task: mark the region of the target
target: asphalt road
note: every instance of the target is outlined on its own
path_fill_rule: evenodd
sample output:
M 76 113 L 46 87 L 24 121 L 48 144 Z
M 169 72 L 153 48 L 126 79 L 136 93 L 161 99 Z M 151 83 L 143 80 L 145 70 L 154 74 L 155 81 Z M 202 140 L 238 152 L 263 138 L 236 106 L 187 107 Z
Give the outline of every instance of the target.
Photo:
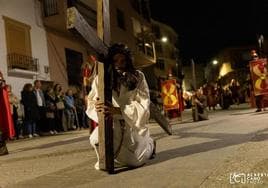
M 152 136 L 157 140 L 157 155 L 155 159 L 151 160 L 144 166 L 136 169 L 118 169 L 116 174 L 110 175 L 102 171 L 96 171 L 93 167 L 96 161 L 95 154 L 88 141 L 88 130 L 74 131 L 54 136 L 49 136 L 31 139 L 27 139 L 9 142 L 8 146 L 10 153 L 9 155 L 0 157 L 0 187 L 40 188 L 83 187 L 114 187 L 118 188 L 133 187 L 164 187 L 180 187 L 184 188 L 193 187 L 253 187 L 268 187 L 268 175 L 268 111 L 254 113 L 255 109 L 249 109 L 247 105 L 242 105 L 238 106 L 234 106 L 229 110 L 222 110 L 210 111 L 208 121 L 192 122 L 190 111 L 188 110 L 183 114 L 182 121 L 172 120 L 172 127 L 173 135 L 169 136 L 157 125 L 152 122 L 149 124 Z

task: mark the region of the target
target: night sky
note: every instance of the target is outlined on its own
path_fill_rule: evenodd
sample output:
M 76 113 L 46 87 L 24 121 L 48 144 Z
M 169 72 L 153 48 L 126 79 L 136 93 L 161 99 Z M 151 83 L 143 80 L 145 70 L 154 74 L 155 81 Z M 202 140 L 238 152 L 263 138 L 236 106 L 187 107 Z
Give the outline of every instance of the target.
M 179 40 L 178 45 L 183 62 L 183 63 L 187 63 L 192 57 L 196 63 L 206 63 L 220 50 L 227 47 L 246 45 L 257 45 L 257 35 L 262 33 L 266 39 L 268 27 L 268 0 L 251 0 L 251 2 L 237 0 L 227 1 L 229 0 L 221 1 L 217 0 L 212 1 L 184 0 L 175 1 L 169 0 L 162 1 L 158 0 L 150 0 L 151 15 L 153 19 L 170 25 L 179 34 Z

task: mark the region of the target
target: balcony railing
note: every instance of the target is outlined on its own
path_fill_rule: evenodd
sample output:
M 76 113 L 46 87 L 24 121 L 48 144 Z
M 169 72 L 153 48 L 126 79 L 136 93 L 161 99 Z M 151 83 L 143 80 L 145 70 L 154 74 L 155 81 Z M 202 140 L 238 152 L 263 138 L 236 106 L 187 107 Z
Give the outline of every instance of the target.
M 29 71 L 33 72 L 37 72 L 38 70 L 38 60 L 37 58 L 29 57 L 31 56 L 22 55 L 15 53 L 10 53 L 7 55 L 8 65 L 8 70 L 17 69 Z
M 43 1 L 44 13 L 45 17 L 52 16 L 58 14 L 58 7 L 57 0 L 45 0 Z

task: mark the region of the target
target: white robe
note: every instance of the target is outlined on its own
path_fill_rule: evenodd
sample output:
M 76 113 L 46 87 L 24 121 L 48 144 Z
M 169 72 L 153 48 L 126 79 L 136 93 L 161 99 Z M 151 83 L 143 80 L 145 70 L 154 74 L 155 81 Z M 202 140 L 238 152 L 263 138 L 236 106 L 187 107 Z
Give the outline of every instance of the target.
M 152 154 L 154 146 L 153 140 L 150 136 L 149 130 L 146 126 L 150 116 L 150 112 L 149 108 L 150 104 L 149 88 L 142 72 L 138 71 L 139 74 L 138 79 L 139 80 L 137 86 L 134 90 L 128 91 L 126 87 L 122 86 L 121 85 L 119 97 L 115 91 L 113 91 L 112 102 L 115 107 L 120 107 L 122 115 L 113 115 L 114 139 L 114 153 L 118 150 L 122 137 L 122 131 L 120 127 L 120 121 L 124 120 L 125 124 L 125 128 L 122 145 L 119 153 L 117 157 L 116 156 L 116 161 L 124 165 L 131 166 L 139 166 L 145 163 L 147 159 L 149 159 Z M 92 89 L 88 96 L 88 107 L 86 112 L 89 118 L 97 122 L 98 122 L 97 112 L 96 112 L 94 104 L 98 95 L 97 89 L 98 85 L 98 77 L 96 76 L 92 84 Z M 98 127 L 93 132 L 90 137 L 90 142 L 93 147 L 98 143 Z M 97 153 L 96 146 L 95 148 Z

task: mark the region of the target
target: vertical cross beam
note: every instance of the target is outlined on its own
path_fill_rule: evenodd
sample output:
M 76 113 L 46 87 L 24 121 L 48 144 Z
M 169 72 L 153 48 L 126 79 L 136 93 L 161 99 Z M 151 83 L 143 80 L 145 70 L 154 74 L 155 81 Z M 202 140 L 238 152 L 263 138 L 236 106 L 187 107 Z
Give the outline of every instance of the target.
M 111 117 L 107 117 L 99 112 L 98 116 L 99 122 L 99 146 L 100 168 L 106 170 L 110 173 L 114 173 L 114 164 L 113 141 L 113 126 L 112 128 L 113 123 Z M 109 0 L 97 0 L 97 33 L 99 37 L 103 40 L 104 44 L 109 45 L 110 41 L 110 30 L 109 7 Z M 111 65 L 105 62 L 105 64 L 101 63 L 98 64 L 98 71 L 99 83 L 98 90 L 100 101 L 104 102 L 109 101 L 111 102 L 112 98 L 112 91 L 109 83 L 111 80 L 111 72 L 109 72 Z
M 110 21 L 109 4 L 109 0 L 96 0 L 97 4 L 97 35 L 94 29 L 90 26 L 79 12 L 75 7 L 71 7 L 67 9 L 67 28 L 71 31 L 77 31 L 88 43 L 98 54 L 100 58 L 107 54 L 107 47 L 110 43 Z M 113 141 L 113 129 L 112 118 L 107 118 L 102 114 L 98 114 L 99 124 L 99 144 L 100 164 L 100 168 L 109 172 L 110 173 L 114 173 L 114 164 Z M 98 68 L 99 86 L 98 91 L 100 100 L 104 102 L 109 100 L 111 103 L 112 95 L 111 84 L 112 78 L 111 69 L 110 66 L 112 65 L 105 62 L 102 63 L 98 63 Z

